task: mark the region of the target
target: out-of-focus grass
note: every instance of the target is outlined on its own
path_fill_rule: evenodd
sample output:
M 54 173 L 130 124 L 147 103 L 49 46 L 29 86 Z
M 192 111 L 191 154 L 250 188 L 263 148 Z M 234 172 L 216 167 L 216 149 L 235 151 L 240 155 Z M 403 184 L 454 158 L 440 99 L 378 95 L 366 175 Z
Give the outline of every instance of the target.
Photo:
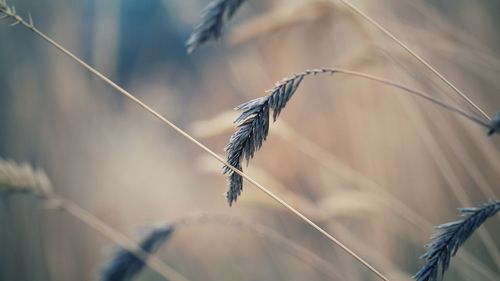
M 487 138 L 481 128 L 412 97 L 400 96 L 387 87 L 346 77 L 319 77 L 305 81 L 272 129 L 270 137 L 249 168 L 249 173 L 267 184 L 315 217 L 319 222 L 395 280 L 414 273 L 422 263 L 418 259 L 434 225 L 455 217 L 455 208 L 498 196 L 499 154 L 498 138 Z M 223 176 L 203 170 L 214 164 L 196 164 L 203 153 L 120 96 L 25 30 L 0 23 L 0 156 L 31 162 L 47 170 L 57 190 L 133 238 L 142 226 L 194 213 L 215 211 L 261 222 L 320 255 L 349 280 L 371 280 L 372 276 L 339 250 L 248 185 L 236 205 L 229 209 L 223 196 L 227 183 Z M 260 96 L 282 77 L 307 68 L 327 66 L 345 67 L 393 79 L 433 93 L 440 98 L 463 104 L 451 92 L 393 44 L 358 18 L 335 5 L 305 1 L 250 1 L 234 19 L 224 39 L 187 57 L 183 45 L 204 3 L 197 1 L 121 1 L 15 1 L 18 11 L 30 11 L 39 27 L 186 129 L 198 120 L 207 120 L 245 101 Z M 429 60 L 492 115 L 498 107 L 498 56 L 494 51 L 499 43 L 494 1 L 435 1 L 439 10 L 426 10 L 435 6 L 418 1 L 357 1 L 359 5 Z M 1 196 L 0 209 L 0 280 L 94 280 L 111 243 L 60 214 L 42 210 L 30 198 Z M 282 280 L 324 280 L 324 275 L 286 254 L 279 246 L 251 235 L 207 225 L 180 230 L 159 254 L 192 280 Z M 483 229 L 492 237 L 497 249 L 485 250 L 484 234 L 473 237 L 461 250 L 447 277 L 451 280 L 494 280 L 500 273 L 490 253 L 498 250 L 500 226 L 492 222 Z M 202 139 L 221 155 L 231 132 L 231 128 Z M 284 11 L 318 11 L 306 5 L 323 5 L 320 13 L 313 13 L 304 20 L 287 22 Z M 231 126 L 231 118 L 203 124 L 202 129 L 212 131 Z M 159 279 L 151 272 L 145 271 L 140 280 Z M 257 29 L 265 24 L 278 23 L 279 29 Z M 238 45 L 229 44 L 240 37 Z

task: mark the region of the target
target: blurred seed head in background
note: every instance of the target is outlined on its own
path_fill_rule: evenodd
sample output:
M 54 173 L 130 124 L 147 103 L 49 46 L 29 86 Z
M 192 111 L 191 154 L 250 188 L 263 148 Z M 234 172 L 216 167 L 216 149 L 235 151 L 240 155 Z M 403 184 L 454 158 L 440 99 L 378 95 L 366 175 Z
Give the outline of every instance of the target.
M 410 95 L 396 94 L 397 89 L 346 76 L 304 79 L 275 124 L 271 122 L 267 140 L 245 171 L 288 201 L 387 274 L 393 280 L 408 280 L 425 263 L 418 260 L 436 225 L 456 218 L 456 208 L 472 206 L 499 197 L 500 154 L 498 136 L 486 137 L 485 129 Z M 30 12 L 39 28 L 199 139 L 222 156 L 239 112 L 228 112 L 237 105 L 260 97 L 284 77 L 310 68 L 339 67 L 380 76 L 420 89 L 461 108 L 471 110 L 452 91 L 387 38 L 337 1 L 246 1 L 223 30 L 223 37 L 187 55 L 185 45 L 207 1 L 44 1 L 15 0 L 17 13 Z M 0 156 L 44 168 L 56 192 L 65 196 L 129 236 L 139 238 L 137 229 L 160 222 L 174 221 L 192 213 L 217 213 L 259 223 L 300 244 L 330 264 L 341 280 L 372 280 L 376 278 L 321 236 L 249 185 L 233 207 L 229 208 L 224 197 L 228 180 L 222 175 L 220 164 L 136 107 L 26 30 L 0 22 Z M 500 68 L 497 12 L 500 8 L 496 1 L 409 1 L 353 1 L 434 65 L 493 117 L 500 104 L 498 74 Z M 95 280 L 113 244 L 61 213 L 41 211 L 36 199 L 13 195 L 0 198 L 0 280 Z M 226 229 L 210 223 L 179 228 L 157 255 L 193 280 L 326 280 L 325 272 L 288 253 L 283 245 L 237 229 Z M 495 221 L 478 230 L 459 251 L 447 274 L 448 280 L 498 280 L 500 273 L 499 239 L 500 227 Z M 148 268 L 139 274 L 138 280 L 162 280 Z

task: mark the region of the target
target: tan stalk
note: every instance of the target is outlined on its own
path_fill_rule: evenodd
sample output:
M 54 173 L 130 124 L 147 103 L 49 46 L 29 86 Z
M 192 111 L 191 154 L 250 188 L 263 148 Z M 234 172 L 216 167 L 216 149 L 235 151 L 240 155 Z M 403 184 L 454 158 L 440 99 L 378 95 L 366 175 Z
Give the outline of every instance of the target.
M 438 71 L 431 65 L 419 55 L 411 49 L 404 43 L 396 37 L 389 31 L 365 13 L 351 3 L 347 0 L 338 0 L 348 6 L 351 9 L 373 25 L 392 40 L 402 47 L 404 49 L 412 56 L 416 59 L 428 69 L 441 80 L 445 83 L 451 88 L 460 96 L 471 106 L 481 114 L 485 118 L 488 120 L 492 119 L 476 104 L 464 93 L 459 89 Z
M 92 214 L 80 207 L 75 203 L 55 193 L 51 183 L 45 172 L 33 168 L 27 164 L 18 164 L 12 161 L 7 161 L 0 158 L 0 192 L 23 193 L 31 193 L 35 195 L 44 203 L 47 208 L 54 209 L 64 212 L 78 219 L 86 225 L 92 228 L 121 247 L 127 250 L 149 267 L 157 272 L 167 280 L 184 281 L 189 281 L 189 280 L 153 255 L 143 250 L 138 244 L 110 226 Z
M 80 65 L 108 84 L 120 93 L 150 113 L 164 123 L 169 126 L 196 145 L 233 171 L 241 176 L 254 185 L 267 195 L 287 209 L 319 232 L 375 274 L 382 280 L 388 281 L 389 279 L 353 251 L 322 228 L 286 202 L 267 188 L 257 182 L 247 175 L 228 163 L 221 157 L 177 126 L 136 97 L 115 83 L 107 77 L 89 65 L 58 43 L 34 27 L 33 21 L 27 22 L 15 12 L 15 10 L 4 7 L 1 12 L 14 20 L 14 25 L 20 24 L 27 28 L 72 59 Z
M 141 249 L 139 245 L 135 242 L 90 213 L 76 204 L 59 196 L 52 199 L 55 199 L 55 208 L 65 212 L 80 220 L 118 245 L 122 248 L 127 250 L 142 261 L 149 267 L 163 276 L 166 280 L 189 281 L 187 278 L 166 264 L 157 257 Z

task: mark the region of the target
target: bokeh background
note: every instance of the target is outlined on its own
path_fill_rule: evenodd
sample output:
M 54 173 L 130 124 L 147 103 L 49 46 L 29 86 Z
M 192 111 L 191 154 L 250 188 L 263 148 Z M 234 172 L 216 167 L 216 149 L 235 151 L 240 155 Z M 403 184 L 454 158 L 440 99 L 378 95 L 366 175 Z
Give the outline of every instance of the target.
M 476 205 L 499 196 L 500 138 L 487 138 L 483 128 L 419 99 L 383 85 L 342 75 L 307 78 L 276 123 L 271 126 L 269 139 L 244 171 L 300 209 L 393 280 L 407 280 L 424 264 L 419 259 L 435 225 L 457 218 L 456 208 Z M 234 127 L 232 120 L 238 115 L 230 109 L 241 103 L 263 95 L 276 81 L 307 68 L 338 67 L 378 75 L 415 87 L 467 110 L 473 111 L 414 59 L 338 1 L 247 1 L 227 28 L 223 39 L 187 55 L 184 44 L 208 1 L 144 0 L 103 1 L 93 0 L 11 0 L 21 15 L 31 12 L 37 27 L 222 155 Z M 228 185 L 219 163 L 21 26 L 10 27 L 6 20 L 0 23 L 0 156 L 45 169 L 57 191 L 130 237 L 138 240 L 148 227 L 196 214 L 217 214 L 265 226 L 322 257 L 339 280 L 376 280 L 375 276 L 333 244 L 247 183 L 240 200 L 230 209 L 223 195 Z M 362 0 L 352 1 L 427 59 L 492 116 L 500 107 L 499 2 L 494 0 Z M 98 280 L 100 267 L 112 254 L 113 243 L 67 214 L 44 208 L 34 196 L 1 196 L 0 201 L 0 280 Z M 191 280 L 331 280 L 316 265 L 281 244 L 238 227 L 207 223 L 178 229 L 158 254 L 163 260 Z M 470 239 L 455 258 L 445 280 L 500 280 L 500 223 L 495 217 Z M 136 280 L 164 280 L 147 268 Z

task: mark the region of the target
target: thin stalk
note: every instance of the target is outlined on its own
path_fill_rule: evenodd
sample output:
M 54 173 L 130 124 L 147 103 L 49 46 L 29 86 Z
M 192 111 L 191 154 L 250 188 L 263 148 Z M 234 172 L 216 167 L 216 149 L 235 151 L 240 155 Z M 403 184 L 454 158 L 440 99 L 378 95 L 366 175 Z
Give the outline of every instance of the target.
M 71 201 L 55 193 L 49 178 L 42 170 L 36 169 L 27 164 L 18 164 L 12 161 L 4 160 L 0 158 L 0 193 L 6 192 L 8 194 L 29 194 L 34 195 L 47 209 L 55 209 L 68 214 L 78 219 L 87 226 L 96 230 L 117 244 L 124 248 L 140 261 L 147 265 L 157 272 L 167 280 L 188 281 L 188 279 L 184 277 L 149 253 L 144 251 L 142 247 L 105 223 L 90 213 Z
M 329 69 L 334 73 L 339 73 L 352 76 L 355 76 L 382 83 L 391 86 L 395 87 L 425 99 L 434 103 L 450 111 L 460 115 L 486 128 L 490 128 L 490 125 L 482 119 L 476 116 L 466 112 L 462 110 L 452 106 L 438 99 L 437 99 L 422 91 L 411 88 L 402 84 L 383 78 L 359 72 L 341 69 Z
M 311 226 L 351 256 L 376 275 L 382 280 L 389 281 L 389 279 L 363 259 L 351 250 L 345 245 L 293 207 L 276 195 L 271 191 L 247 175 L 228 163 L 220 156 L 214 152 L 167 119 L 136 97 L 121 87 L 79 58 L 68 50 L 40 31 L 36 28 L 31 19 L 28 23 L 11 9 L 2 9 L 1 12 L 15 20 L 14 25 L 20 24 L 27 28 L 72 59 L 80 65 L 108 84 L 120 93 L 144 109 L 164 123 L 173 129 L 217 160 L 233 171 L 238 174 L 251 183 L 271 198 L 280 204 L 302 220 Z
M 416 59 L 428 69 L 441 80 L 456 92 L 460 96 L 471 106 L 481 114 L 487 120 L 491 121 L 491 118 L 475 103 L 464 93 L 459 89 L 445 77 L 437 70 L 425 60 L 411 49 L 404 43 L 396 37 L 389 31 L 365 13 L 351 3 L 347 0 L 339 0 L 355 12 L 373 25 L 392 40 L 402 47 L 404 49 L 412 56 Z
M 56 200 L 55 203 L 56 208 L 69 214 L 78 219 L 115 243 L 126 249 L 132 253 L 149 267 L 157 272 L 167 280 L 188 281 L 190 280 L 188 279 L 163 262 L 155 256 L 141 249 L 138 244 L 90 213 L 67 199 L 58 196 L 50 199 Z
M 419 132 L 425 145 L 429 151 L 441 172 L 448 185 L 461 205 L 473 205 L 471 201 L 468 198 L 465 187 L 460 180 L 458 175 L 453 171 L 452 164 L 445 155 L 438 142 L 433 137 L 428 127 L 423 124 L 423 119 L 419 115 L 415 109 L 405 104 L 408 113 Z M 486 229 L 479 229 L 478 234 L 485 246 L 487 251 L 490 255 L 497 266 L 500 267 L 500 255 L 492 237 Z M 390 55 L 386 54 L 395 67 L 406 72 L 416 80 L 419 80 L 410 70 L 403 66 L 391 57 Z M 446 146 L 453 146 L 449 141 Z M 455 139 L 452 135 L 448 135 L 451 139 Z M 439 130 L 446 134 L 446 130 Z M 490 198 L 496 198 L 494 196 Z
M 294 74 L 294 75 L 281 81 L 278 85 L 284 85 L 295 80 L 301 79 L 307 76 L 322 74 L 340 74 L 357 77 L 373 81 L 393 87 L 402 90 L 407 93 L 417 96 L 433 103 L 449 111 L 462 116 L 490 130 L 491 124 L 473 114 L 468 113 L 445 102 L 433 97 L 428 93 L 415 89 L 388 79 L 360 72 L 337 68 L 319 68 L 317 69 L 308 69 L 302 72 Z
M 387 200 L 380 201 L 389 210 L 411 225 L 416 226 L 421 232 L 425 232 L 434 227 L 432 223 L 390 193 L 384 188 L 369 178 L 340 160 L 334 155 L 326 149 L 320 146 L 307 137 L 300 134 L 287 124 L 286 121 L 281 120 L 279 125 L 274 130 L 270 130 L 270 134 L 274 134 L 290 144 L 296 149 L 317 162 L 319 166 L 325 168 L 334 175 L 364 190 L 380 192 Z M 221 133 L 232 129 L 231 122 L 234 117 L 232 112 L 226 112 L 209 119 L 192 123 L 193 132 L 204 138 L 208 138 L 216 136 Z M 500 280 L 500 276 L 494 272 L 463 248 L 456 256 L 467 266 L 460 266 L 456 268 L 462 272 L 464 272 L 470 268 L 488 280 L 492 281 L 496 281 Z M 270 179 L 270 182 L 275 182 L 276 185 L 283 185 L 274 179 Z M 201 126 L 210 131 L 200 131 Z M 307 206 L 309 202 L 303 202 L 302 205 Z M 219 169 L 209 171 L 218 173 Z M 412 232 L 414 228 L 406 228 L 411 230 Z
M 248 232 L 258 237 L 262 237 L 267 238 L 273 242 L 281 245 L 288 249 L 295 256 L 299 259 L 309 264 L 313 267 L 332 280 L 339 280 L 343 278 L 332 266 L 331 264 L 313 252 L 266 226 L 258 223 L 250 222 L 222 214 L 217 214 L 201 213 L 203 214 L 194 215 L 180 218 L 170 223 L 171 225 L 175 225 L 176 228 L 184 226 L 195 226 L 205 224 L 210 225 L 217 224 L 228 227 L 233 227 L 242 231 Z

